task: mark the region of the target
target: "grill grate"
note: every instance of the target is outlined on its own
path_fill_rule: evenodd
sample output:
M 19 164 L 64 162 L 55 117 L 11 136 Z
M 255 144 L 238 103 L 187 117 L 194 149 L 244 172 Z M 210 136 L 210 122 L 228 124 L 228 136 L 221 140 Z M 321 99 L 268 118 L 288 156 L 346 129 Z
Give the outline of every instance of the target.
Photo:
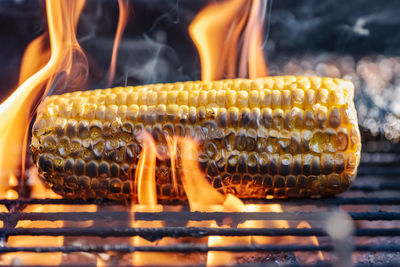
M 123 254 L 135 252 L 203 253 L 213 251 L 279 253 L 310 252 L 321 251 L 335 254 L 335 247 L 321 223 L 329 217 L 333 211 L 341 210 L 346 211 L 355 224 L 354 235 L 356 241 L 360 238 L 364 240 L 376 240 L 372 242 L 355 242 L 353 248 L 354 253 L 383 253 L 392 255 L 385 266 L 394 266 L 400 263 L 400 198 L 398 194 L 400 190 L 400 181 L 396 181 L 400 171 L 396 163 L 376 164 L 363 163 L 360 167 L 358 178 L 349 191 L 337 197 L 318 199 L 269 199 L 261 200 L 251 199 L 245 200 L 246 204 L 266 205 L 271 204 L 281 204 L 285 212 L 189 212 L 185 206 L 182 211 L 140 212 L 130 212 L 122 209 L 127 206 L 125 201 L 97 200 L 39 199 L 21 199 L 13 200 L 1 199 L 0 204 L 6 207 L 9 212 L 0 212 L 0 220 L 4 222 L 0 235 L 0 241 L 4 244 L 0 248 L 0 254 L 23 252 L 39 253 L 58 252 L 69 254 L 78 252 L 93 253 L 112 253 Z M 304 245 L 300 244 L 284 245 L 275 244 L 265 245 L 240 245 L 212 246 L 195 243 L 183 243 L 167 245 L 151 246 L 108 243 L 108 239 L 103 239 L 105 244 L 65 244 L 61 246 L 40 246 L 36 247 L 18 246 L 9 246 L 7 242 L 11 236 L 32 236 L 38 238 L 39 243 L 42 236 L 63 236 L 67 238 L 81 237 L 126 238 L 138 236 L 151 241 L 159 240 L 165 237 L 174 238 L 201 238 L 215 235 L 222 236 L 254 236 L 277 237 L 289 236 L 296 237 L 315 237 L 324 238 L 331 242 L 323 242 L 318 245 Z M 228 220 L 233 227 L 247 220 L 258 221 L 286 220 L 290 222 L 309 221 L 313 228 L 297 228 L 292 226 L 288 228 L 235 228 L 189 227 L 181 226 L 190 221 L 200 222 L 213 220 L 220 224 Z M 103 208 L 96 212 L 79 211 L 75 212 L 20 212 L 24 208 L 32 205 L 40 205 L 46 207 L 52 205 L 64 205 L 80 207 L 87 205 L 96 205 Z M 84 227 L 68 225 L 54 228 L 22 227 L 17 226 L 19 221 L 61 221 L 73 223 L 80 223 L 90 221 L 100 222 L 100 226 L 96 225 Z M 134 217 L 136 221 L 163 221 L 167 227 L 128 227 L 120 223 L 130 222 Z M 120 225 L 108 227 L 104 224 L 111 221 Z M 331 266 L 329 262 L 320 262 L 318 266 Z M 362 266 L 368 262 L 355 262 L 356 266 Z M 182 203 L 165 203 L 164 204 L 182 205 Z M 302 266 L 296 263 L 288 266 Z

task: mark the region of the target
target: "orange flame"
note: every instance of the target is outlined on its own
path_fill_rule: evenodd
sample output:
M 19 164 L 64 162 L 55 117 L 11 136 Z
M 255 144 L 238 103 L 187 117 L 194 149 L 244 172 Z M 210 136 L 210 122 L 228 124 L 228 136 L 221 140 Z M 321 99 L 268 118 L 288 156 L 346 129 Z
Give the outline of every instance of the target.
M 247 76 L 254 78 L 268 75 L 267 67 L 265 62 L 262 45 L 263 27 L 267 0 L 231 0 L 223 2 L 217 2 L 210 4 L 199 13 L 189 27 L 189 32 L 199 52 L 201 64 L 202 78 L 203 81 L 209 81 L 221 79 L 226 77 L 230 78 Z M 240 37 L 244 31 L 243 45 L 239 50 Z M 237 58 L 240 53 L 239 61 L 237 64 Z
M 264 27 L 265 13 L 267 5 L 267 0 L 253 0 L 253 4 L 250 12 L 248 25 L 245 30 L 244 37 L 244 43 L 243 48 L 241 52 L 241 58 L 239 68 L 239 77 L 245 77 L 247 72 L 246 68 L 248 63 L 248 76 L 251 78 L 255 78 L 269 75 L 263 52 L 263 37 Z
M 210 211 L 209 209 L 214 205 L 219 205 L 223 204 L 225 198 L 224 195 L 215 190 L 208 182 L 204 176 L 203 172 L 199 169 L 198 164 L 198 151 L 197 146 L 195 142 L 188 139 L 182 139 L 182 154 L 185 155 L 182 159 L 182 183 L 187 196 L 191 211 Z
M 0 139 L 0 196 L 5 196 L 5 192 L 8 188 L 8 177 L 12 174 L 23 177 L 24 175 L 25 156 L 27 140 L 27 132 L 30 120 L 36 105 L 49 91 L 58 74 L 64 71 L 75 79 L 78 78 L 76 71 L 82 70 L 72 68 L 73 61 L 81 50 L 75 35 L 75 31 L 80 14 L 85 2 L 84 0 L 72 1 L 62 1 L 46 0 L 46 6 L 51 53 L 48 63 L 42 66 L 48 57 L 47 52 L 36 54 L 38 51 L 42 51 L 43 44 L 46 39 L 43 35 L 37 38 L 29 47 L 24 56 L 22 66 L 22 72 L 19 80 L 24 82 L 0 105 L 0 115 L 2 119 L 0 122 L 0 130 L 2 133 Z M 72 84 L 77 80 L 71 80 Z
M 137 190 L 138 204 L 140 205 L 132 205 L 131 211 L 135 212 L 139 211 L 144 212 L 159 212 L 163 210 L 162 206 L 157 204 L 156 176 L 155 173 L 156 163 L 157 157 L 161 158 L 161 155 L 157 154 L 157 152 L 154 140 L 150 134 L 146 132 L 142 132 L 140 138 L 142 141 L 142 149 L 135 173 L 135 178 Z M 146 266 L 147 265 L 162 265 L 171 260 L 171 256 L 167 253 L 157 253 L 135 252 L 132 259 L 134 265 Z M 150 246 L 160 244 L 167 244 L 172 240 L 165 238 L 156 244 L 153 243 L 140 237 L 134 237 L 132 241 L 134 246 Z M 132 227 L 163 227 L 163 223 L 159 221 L 146 222 L 142 221 L 136 221 L 132 217 Z M 171 158 L 175 156 L 176 155 L 172 155 Z
M 298 225 L 297 228 L 311 228 L 311 227 L 309 223 L 305 221 L 301 221 Z M 309 240 L 314 245 L 319 245 L 319 243 L 317 237 L 313 236 L 314 237 L 310 237 Z M 318 259 L 321 261 L 325 260 L 324 259 L 323 253 L 322 251 L 318 251 L 317 254 Z
M 65 85 L 60 82 L 67 82 L 69 88 L 73 88 L 83 83 L 87 72 L 86 59 L 77 41 L 75 33 L 79 17 L 86 0 L 66 1 L 45 0 L 48 25 L 48 32 L 40 36 L 30 43 L 25 51 L 20 71 L 19 86 L 0 106 L 0 130 L 2 134 L 0 138 L 0 190 L 0 197 L 15 198 L 15 191 L 9 190 L 10 186 L 15 186 L 17 177 L 24 177 L 25 157 L 29 126 L 32 115 L 38 103 L 52 90 L 63 90 Z M 2 256 L 2 264 L 11 264 L 14 258 L 18 257 L 22 264 L 28 264 L 32 265 L 43 264 L 43 257 L 47 258 L 49 264 L 56 265 L 61 264 L 62 253 L 47 253 L 39 256 L 35 253 L 11 253 Z M 35 198 L 60 198 L 38 180 L 36 169 L 29 169 L 27 173 L 32 181 L 33 186 L 31 196 Z M 38 246 L 37 237 L 23 236 L 11 236 L 7 242 L 8 246 Z M 28 205 L 23 212 L 53 212 L 68 211 L 67 207 L 56 205 Z M 64 222 L 19 221 L 16 227 L 62 227 Z M 65 238 L 61 237 L 41 237 L 39 246 L 62 246 Z M 78 209 L 93 210 L 93 208 L 85 205 Z
M 246 210 L 245 206 L 241 200 L 230 194 L 226 196 L 220 193 L 210 185 L 201 171 L 198 166 L 198 151 L 196 143 L 188 139 L 181 139 L 183 156 L 182 161 L 182 170 L 183 174 L 182 179 L 182 183 L 188 199 L 191 211 L 213 211 L 236 212 L 245 212 Z M 236 254 L 228 252 L 209 252 L 207 256 L 207 266 L 217 266 L 234 264 L 237 257 Z M 232 237 L 210 236 L 208 242 L 208 246 L 214 246 L 240 244 L 250 244 L 251 240 L 251 236 L 245 237 Z M 216 222 L 212 222 L 209 227 L 218 227 Z M 238 227 L 245 227 L 246 223 L 238 225 Z
M 142 135 L 143 143 L 143 147 L 140 156 L 135 174 L 135 180 L 137 184 L 138 203 L 142 205 L 153 207 L 157 205 L 157 197 L 155 177 L 156 155 L 156 151 L 155 144 L 151 136 L 147 133 Z
M 127 0 L 118 0 L 119 8 L 119 18 L 118 22 L 117 29 L 113 46 L 112 57 L 110 64 L 109 71 L 109 75 L 107 85 L 108 88 L 111 85 L 115 75 L 115 71 L 117 58 L 118 49 L 120 42 L 121 38 L 127 23 L 130 10 L 129 8 L 129 4 Z
M 210 212 L 282 212 L 282 208 L 279 204 L 265 205 L 256 205 L 252 204 L 246 205 L 239 199 L 231 194 L 225 195 L 217 191 L 207 180 L 204 174 L 200 169 L 198 163 L 198 147 L 196 142 L 188 138 L 174 137 L 167 138 L 169 157 L 175 161 L 170 160 L 171 164 L 171 169 L 175 169 L 177 160 L 181 161 L 181 181 L 189 203 L 191 211 Z M 135 174 L 135 178 L 137 191 L 138 205 L 133 205 L 131 209 L 133 213 L 138 211 L 155 212 L 162 212 L 166 207 L 157 204 L 156 177 L 155 171 L 157 158 L 165 160 L 165 155 L 157 153 L 155 141 L 149 133 L 141 134 L 142 144 L 142 150 Z M 318 244 L 316 237 L 299 239 L 292 237 L 269 237 L 257 236 L 235 237 L 211 236 L 208 239 L 208 246 L 222 246 L 244 244 L 273 244 L 280 243 L 285 244 L 303 242 Z M 173 266 L 183 264 L 187 259 L 180 256 L 166 253 L 153 253 L 135 252 L 132 258 L 134 265 L 152 265 L 167 264 Z M 245 228 L 288 228 L 290 224 L 286 221 L 253 221 L 249 220 L 235 226 L 229 226 L 230 221 L 226 220 L 223 226 L 218 226 L 215 221 L 203 222 L 189 222 L 188 226 L 232 227 Z M 226 252 L 207 252 L 207 266 L 218 266 L 237 263 L 237 258 L 243 254 Z M 169 245 L 177 243 L 179 239 L 165 238 L 155 243 L 135 236 L 132 240 L 133 246 L 146 246 Z M 132 227 L 164 227 L 163 221 L 146 222 L 133 220 Z M 306 222 L 302 222 L 298 227 L 310 227 Z M 318 259 L 323 260 L 323 254 L 318 252 Z M 179 147 L 180 154 L 178 159 L 177 152 Z M 97 266 L 102 266 L 100 260 Z
M 34 74 L 39 70 L 43 68 L 49 60 L 51 55 L 50 47 L 49 46 L 48 33 L 45 33 L 35 39 L 29 44 L 25 50 L 21 64 L 19 76 L 19 84 L 21 84 L 27 79 Z

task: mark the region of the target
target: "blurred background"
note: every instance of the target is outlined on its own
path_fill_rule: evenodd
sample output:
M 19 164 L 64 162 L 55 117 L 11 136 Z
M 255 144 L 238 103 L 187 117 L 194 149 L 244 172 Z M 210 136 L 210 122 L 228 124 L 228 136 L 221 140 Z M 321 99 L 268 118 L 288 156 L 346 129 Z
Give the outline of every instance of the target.
M 307 0 L 303 1 L 291 0 L 269 0 L 266 9 L 264 40 L 264 51 L 270 75 L 315 75 L 345 78 L 354 82 L 356 89 L 355 100 L 364 144 L 363 151 L 377 153 L 365 155 L 373 161 L 399 160 L 400 120 L 400 17 L 397 13 L 400 9 L 400 1 L 394 0 L 379 1 L 361 0 Z M 112 86 L 193 80 L 201 79 L 200 62 L 197 50 L 188 33 L 189 25 L 197 13 L 211 1 L 201 0 L 129 0 L 132 9 L 119 48 L 115 76 Z M 39 0 L 0 0 L 0 100 L 3 101 L 17 87 L 22 56 L 27 44 L 47 30 L 44 1 Z M 89 76 L 88 85 L 90 89 L 107 87 L 107 79 L 115 34 L 118 22 L 118 0 L 87 0 L 78 27 L 78 40 L 87 56 L 89 64 Z M 368 158 L 362 160 L 368 162 Z

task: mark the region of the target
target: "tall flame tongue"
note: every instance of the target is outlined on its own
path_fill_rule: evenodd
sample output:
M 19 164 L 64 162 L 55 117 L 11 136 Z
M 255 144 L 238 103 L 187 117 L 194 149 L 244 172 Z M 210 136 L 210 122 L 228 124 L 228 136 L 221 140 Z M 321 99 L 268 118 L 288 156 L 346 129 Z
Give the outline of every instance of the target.
M 160 212 L 164 209 L 162 206 L 157 204 L 156 177 L 155 173 L 157 157 L 162 159 L 162 156 L 157 153 L 155 142 L 151 135 L 144 131 L 140 136 L 142 140 L 142 149 L 135 173 L 136 188 L 138 199 L 138 205 L 132 205 L 132 212 Z M 157 253 L 135 252 L 133 255 L 133 265 L 137 266 L 138 265 L 142 266 L 149 265 L 162 265 L 167 262 L 171 262 L 171 256 L 167 253 Z M 133 246 L 148 246 L 160 244 L 160 245 L 169 243 L 169 239 L 165 238 L 156 244 L 140 237 L 133 237 Z M 147 221 L 136 221 L 132 217 L 132 227 L 140 228 L 147 227 L 163 227 L 163 223 L 159 221 L 145 222 Z
M 113 46 L 111 62 L 110 61 L 109 74 L 107 83 L 107 87 L 108 87 L 112 84 L 115 74 L 115 73 L 117 58 L 118 49 L 122 35 L 126 26 L 128 19 L 130 8 L 129 4 L 127 0 L 118 0 L 119 8 L 119 18 L 118 22 L 117 29 Z
M 65 79 L 68 75 L 70 84 L 76 86 L 77 79 L 80 82 L 84 80 L 81 70 L 84 70 L 86 59 L 78 54 L 83 55 L 75 35 L 75 31 L 80 14 L 85 2 L 84 0 L 70 1 L 61 1 L 47 0 L 46 5 L 48 28 L 48 35 L 50 43 L 50 54 L 43 48 L 46 47 L 46 35 L 41 36 L 32 42 L 26 51 L 23 60 L 20 78 L 21 84 L 0 106 L 0 130 L 1 134 L 0 139 L 0 196 L 4 197 L 8 187 L 8 179 L 11 174 L 23 177 L 24 171 L 20 171 L 21 165 L 23 170 L 25 162 L 25 156 L 27 140 L 27 131 L 34 109 L 37 104 L 51 89 L 55 89 L 55 86 L 60 85 L 60 77 Z M 73 64 L 78 58 L 83 59 L 83 63 L 78 67 L 73 68 Z
M 267 0 L 232 0 L 223 2 L 216 2 L 209 5 L 200 12 L 191 24 L 189 28 L 190 35 L 198 49 L 200 55 L 202 76 L 203 81 L 217 80 L 226 77 L 232 78 L 249 76 L 250 78 L 254 78 L 268 75 L 267 66 L 265 62 L 263 51 L 263 28 L 267 4 Z
M 14 194 L 10 194 L 9 186 L 15 184 L 16 177 L 24 177 L 25 157 L 29 124 L 38 103 L 51 91 L 57 90 L 62 92 L 66 87 L 73 89 L 81 85 L 85 81 L 87 70 L 87 61 L 77 41 L 75 34 L 79 17 L 86 0 L 65 1 L 61 0 L 45 0 L 46 8 L 48 31 L 31 42 L 25 51 L 20 71 L 19 86 L 0 106 L 0 129 L 1 133 L 0 140 L 0 198 L 9 197 L 18 197 Z M 30 265 L 43 264 L 43 256 L 47 259 L 48 264 L 57 265 L 61 263 L 63 253 L 47 253 L 39 256 L 34 253 L 10 253 L 2 256 L 2 264 L 11 264 L 14 258 L 18 257 L 21 263 Z M 38 245 L 37 237 L 25 236 L 13 236 L 8 239 L 7 246 L 62 246 L 64 242 L 64 237 L 42 237 Z M 31 197 L 38 198 L 60 198 L 55 194 L 49 189 L 44 187 L 39 180 L 35 169 L 29 169 L 27 174 L 33 181 Z M 68 207 L 60 205 L 28 205 L 23 212 L 57 212 L 68 211 Z M 55 222 L 41 221 L 19 221 L 16 227 L 62 227 L 63 223 L 59 221 Z M 87 208 L 87 205 L 79 208 Z

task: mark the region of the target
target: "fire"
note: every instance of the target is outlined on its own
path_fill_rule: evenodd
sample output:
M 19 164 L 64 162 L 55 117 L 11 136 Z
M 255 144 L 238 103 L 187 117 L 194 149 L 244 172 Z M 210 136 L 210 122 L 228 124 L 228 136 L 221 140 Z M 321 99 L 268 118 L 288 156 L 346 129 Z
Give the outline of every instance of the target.
M 119 8 L 119 18 L 118 22 L 117 29 L 113 46 L 111 62 L 110 61 L 109 74 L 107 84 L 107 88 L 111 85 L 115 75 L 115 71 L 117 58 L 118 49 L 120 42 L 123 33 L 127 23 L 130 10 L 128 1 L 126 0 L 118 0 Z
M 195 142 L 188 139 L 182 139 L 182 154 L 185 155 L 182 159 L 182 183 L 187 196 L 191 211 L 213 211 L 213 205 L 220 205 L 224 203 L 225 197 L 224 195 L 216 191 L 208 182 L 201 171 L 198 166 L 198 152 L 197 147 Z
M 268 72 L 263 52 L 263 42 L 264 22 L 266 13 L 267 3 L 268 0 L 254 0 L 250 12 L 248 25 L 245 30 L 244 37 L 244 47 L 241 52 L 241 58 L 239 68 L 239 77 L 244 77 L 246 73 L 246 62 L 248 62 L 248 73 L 250 78 L 254 78 L 258 77 L 267 76 Z
M 13 189 L 18 183 L 17 177 L 25 177 L 24 173 L 27 132 L 33 112 L 42 98 L 54 90 L 73 89 L 85 82 L 87 62 L 76 38 L 76 28 L 85 0 L 65 1 L 45 0 L 49 32 L 34 40 L 25 51 L 20 74 L 20 85 L 12 95 L 0 105 L 0 115 L 3 119 L 0 123 L 1 136 L 0 141 L 0 197 L 18 198 L 18 192 Z M 189 31 L 199 51 L 202 70 L 202 79 L 208 81 L 228 77 L 254 77 L 266 76 L 268 72 L 263 53 L 263 34 L 267 0 L 232 0 L 223 2 L 214 2 L 202 10 L 190 26 Z M 191 211 L 214 212 L 259 212 L 263 211 L 282 212 L 281 205 L 246 205 L 239 199 L 231 194 L 225 195 L 214 189 L 198 166 L 198 149 L 196 141 L 186 138 L 166 137 L 171 167 L 171 177 L 174 191 L 178 193 L 178 174 L 175 167 L 181 163 L 179 176 L 187 197 Z M 142 133 L 142 148 L 134 176 L 137 199 L 132 200 L 131 211 L 161 212 L 166 208 L 157 203 L 156 174 L 156 162 L 166 156 L 158 153 L 155 142 L 150 134 Z M 189 263 L 187 257 L 178 255 L 172 259 L 171 254 L 135 252 L 132 257 L 133 265 L 180 264 Z M 129 9 L 128 0 L 119 0 L 120 15 L 109 69 L 108 84 L 112 83 L 115 73 L 117 53 L 119 44 L 128 19 Z M 268 244 L 282 241 L 277 238 L 261 237 L 232 237 L 210 236 L 206 241 L 209 246 L 244 244 Z M 276 221 L 270 222 L 248 221 L 237 225 L 227 222 L 222 226 L 213 221 L 204 223 L 211 227 L 239 227 L 251 228 L 274 227 L 286 228 L 290 226 L 287 221 Z M 207 254 L 206 262 L 208 266 L 234 264 L 239 254 L 224 252 L 211 252 Z M 25 212 L 48 212 L 77 211 L 75 207 L 60 205 L 33 205 L 26 207 Z M 59 197 L 43 186 L 38 180 L 37 174 L 29 170 L 34 184 L 32 197 L 51 198 Z M 175 239 L 165 238 L 156 243 L 135 236 L 129 241 L 136 246 L 146 246 L 167 245 L 179 242 Z M 20 221 L 17 227 L 61 227 L 66 226 L 64 222 Z M 8 246 L 37 246 L 37 238 L 16 236 L 8 240 Z M 41 246 L 60 246 L 65 245 L 64 237 L 41 237 Z M 23 263 L 32 264 L 43 264 L 43 255 L 24 254 Z M 132 218 L 131 227 L 164 227 L 162 222 L 148 222 L 138 221 Z M 50 253 L 48 256 L 52 265 L 62 264 L 62 253 Z M 2 256 L 2 263 L 10 264 L 16 254 Z M 81 205 L 80 210 L 95 212 L 97 207 L 92 205 Z M 99 258 L 98 267 L 108 264 Z M 189 221 L 188 226 L 196 225 Z M 316 243 L 316 239 L 311 240 Z
M 254 212 L 259 211 L 282 212 L 280 205 L 268 205 L 262 208 L 258 205 L 246 205 L 239 199 L 231 194 L 225 195 L 221 194 L 208 183 L 205 176 L 198 167 L 198 150 L 195 142 L 187 139 L 182 141 L 182 154 L 186 156 L 182 160 L 182 173 L 183 171 L 182 182 L 190 205 L 191 211 L 198 211 L 209 212 L 213 211 L 232 212 Z M 268 244 L 275 240 L 270 238 L 260 237 L 232 237 L 210 236 L 208 242 L 208 246 L 220 246 L 244 244 L 250 245 L 253 241 L 260 244 Z M 207 256 L 207 266 L 220 266 L 224 265 L 235 264 L 239 253 L 221 252 L 209 252 Z M 237 226 L 239 228 L 247 228 L 278 227 L 285 228 L 289 227 L 286 221 L 269 222 L 247 221 Z M 209 227 L 218 227 L 216 222 L 212 222 Z M 222 227 L 229 227 L 228 224 Z
M 6 192 L 9 188 L 8 177 L 13 174 L 19 177 L 24 177 L 25 156 L 27 140 L 27 130 L 34 111 L 40 100 L 50 91 L 55 89 L 53 83 L 60 85 L 57 78 L 60 73 L 64 73 L 74 78 L 78 78 L 76 72 L 81 70 L 81 68 L 73 68 L 76 55 L 82 52 L 75 36 L 75 31 L 79 17 L 85 2 L 84 0 L 72 1 L 56 1 L 46 0 L 46 6 L 48 25 L 48 34 L 50 46 L 50 54 L 44 49 L 47 39 L 44 34 L 31 43 L 24 55 L 21 71 L 20 80 L 22 82 L 19 86 L 0 106 L 0 115 L 2 119 L 0 123 L 0 130 L 2 134 L 0 138 L 0 196 L 5 196 Z M 76 85 L 77 80 L 69 80 L 70 85 Z M 83 81 L 82 76 L 79 74 L 79 81 Z
M 215 80 L 224 78 L 243 77 L 247 76 L 254 78 L 268 75 L 267 66 L 265 62 L 263 51 L 263 28 L 267 4 L 267 0 L 231 0 L 222 2 L 220 1 L 210 4 L 200 12 L 191 24 L 189 28 L 189 32 L 199 52 L 201 62 L 202 80 L 207 81 Z
M 83 84 L 86 78 L 87 66 L 86 59 L 78 43 L 75 33 L 80 15 L 86 0 L 64 1 L 45 0 L 48 26 L 48 31 L 31 42 L 25 51 L 21 66 L 19 81 L 19 87 L 0 106 L 0 114 L 1 118 L 0 127 L 2 134 L 0 138 L 0 188 L 0 197 L 10 199 L 19 197 L 17 191 L 10 189 L 19 184 L 17 177 L 25 178 L 25 158 L 28 136 L 29 125 L 38 103 L 49 93 L 53 91 L 62 91 L 66 87 L 73 89 Z M 35 265 L 44 263 L 42 257 L 46 257 L 48 264 L 55 265 L 62 264 L 62 253 L 47 253 L 39 255 L 35 253 L 11 253 L 2 256 L 1 264 L 12 264 L 15 258 L 19 258 L 22 264 Z M 51 190 L 47 188 L 40 182 L 35 169 L 29 169 L 26 173 L 32 185 L 31 198 L 61 198 Z M 76 211 L 76 207 L 73 208 L 61 205 L 29 205 L 22 211 L 27 212 L 49 212 Z M 38 246 L 37 237 L 27 236 L 11 236 L 7 242 L 7 246 Z M 37 227 L 42 228 L 63 227 L 64 223 L 60 221 L 51 222 L 47 221 L 19 221 L 16 227 Z M 55 237 L 40 237 L 40 246 L 62 246 L 65 238 L 57 236 Z M 82 205 L 78 210 L 93 211 L 97 207 Z
M 157 197 L 155 175 L 156 157 L 156 153 L 155 144 L 152 140 L 149 134 L 143 134 L 143 146 L 137 166 L 135 174 L 135 181 L 137 181 L 137 185 L 138 203 L 145 206 L 155 207 L 157 203 Z
M 298 225 L 297 228 L 311 228 L 310 224 L 309 223 L 305 221 L 301 221 Z M 318 239 L 314 236 L 315 237 L 310 237 L 310 240 L 313 245 L 319 245 Z M 323 259 L 324 261 L 324 257 L 322 251 L 318 251 L 317 253 L 318 259 L 322 261 Z
M 159 212 L 163 211 L 163 207 L 157 203 L 156 177 L 155 173 L 157 157 L 162 159 L 162 155 L 158 154 L 157 151 L 155 142 L 151 135 L 143 131 L 140 137 L 142 140 L 142 149 L 135 173 L 136 189 L 138 201 L 138 205 L 132 205 L 131 210 L 133 212 Z M 132 259 L 134 265 L 146 266 L 147 265 L 163 265 L 167 262 L 171 262 L 171 255 L 167 253 L 157 253 L 135 252 Z M 134 237 L 132 241 L 134 246 L 143 246 L 166 245 L 171 242 L 176 241 L 166 238 L 162 239 L 160 242 L 154 243 L 139 237 Z M 148 222 L 136 221 L 132 217 L 132 227 L 163 227 L 163 223 L 159 221 Z M 171 158 L 175 158 L 175 150 L 171 146 L 170 155 Z M 134 199 L 132 202 L 135 203 Z
M 48 35 L 49 34 L 45 33 L 35 39 L 29 44 L 25 50 L 22 61 L 19 76 L 19 84 L 21 84 L 39 70 L 43 68 L 49 60 L 51 56 L 51 51 L 49 45 Z
M 174 161 L 170 160 L 172 170 L 176 167 L 172 162 L 181 161 L 181 181 L 188 200 L 191 211 L 210 212 L 282 212 L 281 206 L 277 204 L 267 205 L 256 205 L 252 204 L 246 205 L 238 198 L 230 194 L 224 195 L 212 187 L 198 165 L 198 149 L 196 141 L 188 138 L 172 137 L 168 149 L 170 159 L 174 158 Z M 163 155 L 157 154 L 155 142 L 149 134 L 142 134 L 143 140 L 142 150 L 135 174 L 135 178 L 138 195 L 138 205 L 132 205 L 132 212 L 140 211 L 153 212 L 163 211 L 164 207 L 157 204 L 157 195 L 155 183 L 156 179 L 155 172 L 157 158 L 162 159 Z M 292 237 L 267 237 L 257 236 L 235 237 L 209 236 L 207 242 L 209 247 L 216 246 L 262 244 L 289 244 L 300 241 Z M 223 226 L 218 226 L 215 221 L 207 222 L 189 222 L 187 226 L 195 226 L 251 228 L 289 228 L 289 223 L 285 221 L 248 221 L 234 226 L 228 219 Z M 133 264 L 138 265 L 168 264 L 173 265 L 182 264 L 183 259 L 176 255 L 174 259 L 168 253 L 146 253 L 136 252 L 133 256 Z M 208 252 L 207 257 L 207 266 L 217 266 L 237 263 L 239 253 L 221 252 Z M 178 241 L 171 238 L 165 238 L 158 242 L 154 243 L 139 237 L 134 237 L 132 243 L 136 246 L 170 245 Z M 149 222 L 133 221 L 132 227 L 163 227 L 163 222 Z M 302 241 L 318 244 L 317 238 L 313 237 Z M 301 222 L 298 227 L 310 227 L 306 222 Z M 318 253 L 319 260 L 323 260 L 323 253 Z M 180 156 L 176 151 L 180 150 Z

